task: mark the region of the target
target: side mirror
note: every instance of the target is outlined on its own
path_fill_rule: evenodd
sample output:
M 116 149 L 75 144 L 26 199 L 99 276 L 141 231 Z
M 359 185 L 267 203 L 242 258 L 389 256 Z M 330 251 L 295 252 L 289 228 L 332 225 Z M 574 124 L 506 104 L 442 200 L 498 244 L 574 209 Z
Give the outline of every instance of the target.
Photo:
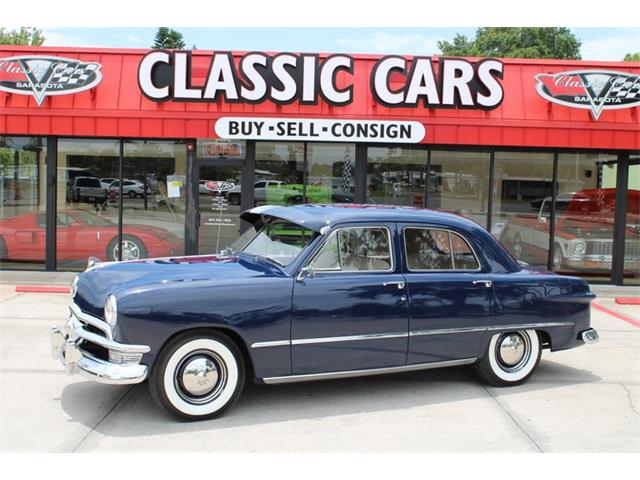
M 301 269 L 296 278 L 297 283 L 298 282 L 303 282 L 307 278 L 314 278 L 315 276 L 315 271 L 313 267 L 312 266 L 308 266 Z

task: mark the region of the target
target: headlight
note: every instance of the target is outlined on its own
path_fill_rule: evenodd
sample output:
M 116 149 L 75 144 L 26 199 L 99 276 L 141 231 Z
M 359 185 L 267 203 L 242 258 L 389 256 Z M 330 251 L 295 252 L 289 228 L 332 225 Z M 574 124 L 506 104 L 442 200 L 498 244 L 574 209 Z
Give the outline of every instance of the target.
M 111 327 L 115 327 L 117 320 L 117 304 L 116 299 L 114 295 L 109 295 L 105 303 L 104 308 L 104 316 L 105 320 Z
M 573 243 L 573 253 L 579 255 L 584 255 L 586 252 L 586 242 L 583 240 L 574 240 Z
M 72 299 L 74 298 L 77 292 L 79 277 L 77 274 L 73 279 L 71 285 L 71 291 L 70 289 Z

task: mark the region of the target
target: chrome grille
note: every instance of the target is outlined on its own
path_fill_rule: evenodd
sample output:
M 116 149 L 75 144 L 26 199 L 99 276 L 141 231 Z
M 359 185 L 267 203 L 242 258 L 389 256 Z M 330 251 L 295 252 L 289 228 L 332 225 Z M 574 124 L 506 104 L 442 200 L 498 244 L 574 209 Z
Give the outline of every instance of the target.
M 595 241 L 588 241 L 587 244 L 586 255 L 603 256 L 607 256 L 611 257 L 613 252 L 613 241 L 608 241 L 599 240 Z M 634 241 L 627 241 L 625 244 L 625 251 L 624 256 L 625 260 L 629 260 L 640 259 L 640 242 Z
M 612 241 L 588 241 L 587 244 L 586 255 L 611 256 L 612 254 L 612 248 L 613 244 Z

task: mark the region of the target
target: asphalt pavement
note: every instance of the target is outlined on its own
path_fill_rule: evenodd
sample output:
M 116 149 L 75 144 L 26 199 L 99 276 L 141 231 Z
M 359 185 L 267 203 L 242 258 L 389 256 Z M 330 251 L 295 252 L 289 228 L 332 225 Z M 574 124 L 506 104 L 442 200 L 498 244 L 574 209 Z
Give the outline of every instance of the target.
M 67 376 L 49 353 L 49 326 L 65 322 L 69 295 L 18 293 L 6 277 L 0 287 L 0 452 L 461 452 L 640 452 L 640 308 L 617 305 L 611 296 L 596 300 L 604 309 L 593 309 L 592 324 L 600 332 L 600 343 L 561 352 L 544 352 L 538 370 L 527 384 L 506 389 L 483 386 L 469 368 L 455 368 L 363 378 L 273 386 L 248 385 L 236 406 L 221 418 L 203 422 L 179 423 L 152 404 L 146 384 L 131 386 L 111 386 L 94 383 L 77 376 Z M 621 313 L 625 320 L 606 311 Z M 637 292 L 625 288 L 625 296 Z

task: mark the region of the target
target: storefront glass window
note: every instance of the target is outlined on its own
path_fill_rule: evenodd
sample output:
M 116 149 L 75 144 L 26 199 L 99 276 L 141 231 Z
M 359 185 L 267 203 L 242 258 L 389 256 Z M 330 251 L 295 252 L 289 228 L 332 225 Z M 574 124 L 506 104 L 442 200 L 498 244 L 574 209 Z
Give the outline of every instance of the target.
M 119 180 L 115 180 L 108 188 L 109 202 L 116 207 L 120 203 L 123 209 L 122 260 L 132 260 L 140 258 L 180 255 L 184 252 L 184 228 L 186 192 L 187 184 L 186 173 L 187 149 L 183 142 L 148 140 L 150 141 L 124 141 L 124 163 L 122 199 L 119 203 Z M 117 257 L 119 247 L 113 244 L 110 255 Z
M 628 174 L 628 189 L 627 212 L 625 242 L 624 267 L 624 283 L 631 285 L 640 285 L 640 155 L 631 155 Z
M 576 153 L 559 155 L 558 174 L 558 195 L 556 201 L 556 219 L 554 245 L 553 270 L 561 273 L 581 275 L 595 281 L 609 281 L 611 276 L 615 209 L 616 205 L 616 180 L 618 160 L 617 154 Z
M 490 156 L 489 152 L 445 151 L 432 150 L 431 155 L 431 166 L 429 182 L 429 188 L 428 207 L 458 213 L 474 221 L 485 228 L 487 224 L 487 216 L 489 189 L 489 178 Z
M 256 142 L 256 159 L 254 193 L 254 205 L 292 205 L 304 202 L 304 143 L 297 143 Z
M 546 267 L 548 259 L 553 167 L 553 153 L 519 152 L 496 152 L 494 162 L 494 182 L 492 206 L 492 218 L 491 233 L 503 243 L 516 259 L 535 265 Z
M 308 143 L 307 148 L 307 165 L 308 169 L 306 191 L 306 203 L 354 203 L 355 175 L 355 144 L 317 144 Z
M 78 139 L 60 139 L 58 143 L 57 220 L 56 235 L 58 268 L 62 270 L 83 270 L 86 266 L 87 259 L 91 256 L 104 260 L 114 260 L 113 250 L 118 238 L 118 210 L 108 197 L 107 192 L 110 184 L 119 177 L 119 140 Z
M 45 255 L 45 239 L 46 171 L 46 140 L 39 137 L 14 137 L 0 136 L 0 269 L 22 269 L 37 270 L 44 269 Z
M 377 203 L 384 204 L 422 207 L 424 203 L 427 159 L 427 150 L 398 147 L 370 147 L 367 153 L 367 203 Z

